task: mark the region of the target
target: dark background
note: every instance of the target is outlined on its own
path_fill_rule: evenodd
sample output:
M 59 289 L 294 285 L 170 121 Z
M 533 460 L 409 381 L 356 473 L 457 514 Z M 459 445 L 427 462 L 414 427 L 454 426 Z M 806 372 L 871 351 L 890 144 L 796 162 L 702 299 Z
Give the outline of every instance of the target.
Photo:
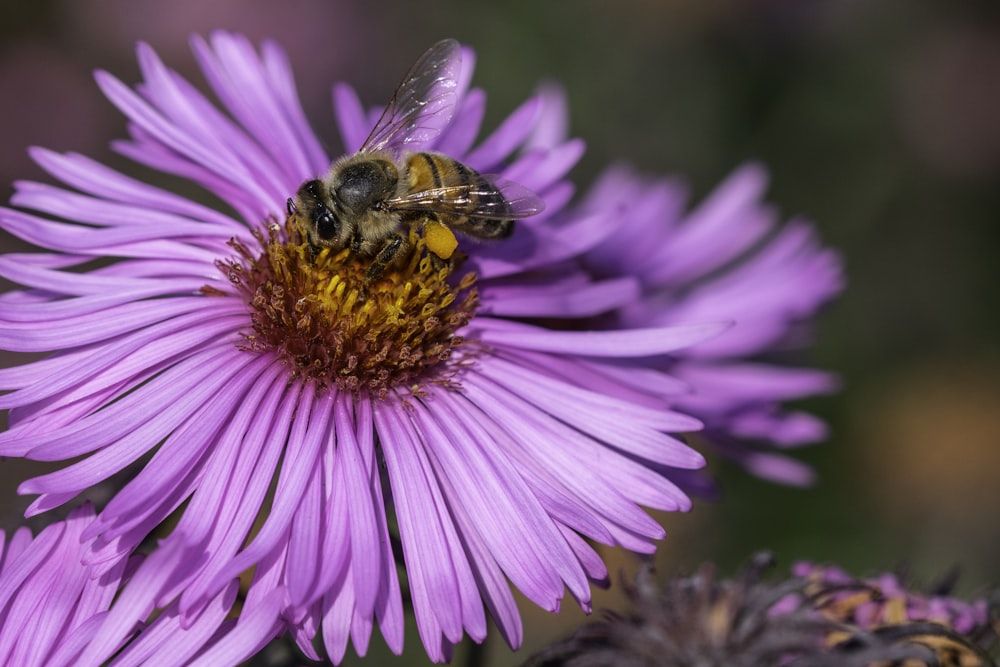
M 90 70 L 104 67 L 130 83 L 139 77 L 132 53 L 135 40 L 148 40 L 168 63 L 200 83 L 186 36 L 220 27 L 276 39 L 288 50 L 310 118 L 323 137 L 335 136 L 329 105 L 330 82 L 350 80 L 369 104 L 385 102 L 404 70 L 422 50 L 441 37 L 454 36 L 477 49 L 476 83 L 489 91 L 488 128 L 500 120 L 543 81 L 560 82 L 569 94 L 572 134 L 585 138 L 590 148 L 574 175 L 583 187 L 610 162 L 626 160 L 651 173 L 685 175 L 699 199 L 741 162 L 752 158 L 768 164 L 773 178 L 769 199 L 786 215 L 803 214 L 815 220 L 826 242 L 845 255 L 849 288 L 821 317 L 810 363 L 842 373 L 846 387 L 840 395 L 807 402 L 833 426 L 830 441 L 801 453 L 821 474 L 812 490 L 779 488 L 722 466 L 723 499 L 715 504 L 699 503 L 690 515 L 663 517 L 671 533 L 656 560 L 662 574 L 689 569 L 708 558 L 730 573 L 756 549 L 773 548 L 783 566 L 798 558 L 837 561 L 859 573 L 905 565 L 925 582 L 952 565 L 961 565 L 966 593 L 996 582 L 1000 539 L 1000 352 L 997 335 L 1000 197 L 1000 8 L 996 1 L 866 0 L 736 0 L 478 4 L 460 0 L 430 3 L 216 0 L 46 0 L 0 3 L 0 183 L 6 200 L 12 180 L 43 177 L 24 154 L 28 145 L 80 151 L 123 167 L 107 144 L 124 133 L 124 122 L 93 84 Z M 523 606 L 528 651 L 581 620 L 568 600 L 560 618 Z M 5 462 L 3 500 L 13 508 L 27 504 L 13 493 L 25 464 Z M 492 665 L 517 661 L 495 638 L 485 653 Z M 607 553 L 610 571 L 633 571 L 636 561 L 625 553 Z M 408 655 L 387 664 L 408 664 L 422 656 L 415 633 L 407 638 Z M 620 604 L 614 592 L 596 596 L 595 608 Z M 372 653 L 386 653 L 378 639 Z

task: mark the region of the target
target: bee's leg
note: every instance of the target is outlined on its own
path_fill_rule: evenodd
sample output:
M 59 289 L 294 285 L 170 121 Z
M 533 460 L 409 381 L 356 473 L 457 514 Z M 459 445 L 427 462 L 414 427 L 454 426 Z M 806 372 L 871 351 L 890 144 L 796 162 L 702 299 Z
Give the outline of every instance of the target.
M 450 264 L 450 260 L 443 259 L 434 253 L 432 252 L 427 254 L 428 259 L 429 258 L 432 267 L 435 272 L 439 272 L 440 270 L 449 266 Z
M 371 283 L 380 278 L 388 267 L 406 250 L 407 245 L 405 240 L 402 235 L 396 234 L 387 241 L 375 257 L 366 272 L 365 279 L 365 283 Z
M 286 202 L 286 209 L 288 216 L 293 216 L 298 212 L 294 202 L 293 198 L 289 197 Z

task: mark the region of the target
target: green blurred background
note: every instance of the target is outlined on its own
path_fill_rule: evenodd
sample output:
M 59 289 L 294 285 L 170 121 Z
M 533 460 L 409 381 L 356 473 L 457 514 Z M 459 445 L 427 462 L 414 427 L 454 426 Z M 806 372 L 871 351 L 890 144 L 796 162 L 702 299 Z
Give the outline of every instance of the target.
M 475 47 L 478 60 L 474 82 L 491 96 L 486 126 L 492 126 L 544 81 L 560 82 L 569 96 L 572 134 L 586 138 L 589 150 L 574 175 L 583 187 L 610 162 L 625 160 L 648 172 L 686 176 L 698 200 L 745 159 L 762 160 L 773 174 L 769 200 L 786 215 L 802 214 L 815 220 L 826 242 L 845 255 L 850 287 L 822 316 L 808 362 L 843 374 L 844 391 L 806 404 L 833 426 L 829 442 L 800 452 L 821 474 L 812 490 L 775 487 L 722 465 L 723 499 L 698 505 L 692 514 L 662 517 L 671 532 L 656 560 L 660 573 L 687 571 L 708 558 L 730 573 L 756 549 L 770 548 L 785 566 L 797 558 L 837 561 L 860 574 L 905 564 L 923 581 L 960 564 L 965 592 L 996 582 L 1000 539 L 1000 354 L 997 335 L 1000 274 L 1000 4 L 992 1 L 872 0 L 752 0 L 478 3 L 456 0 L 428 3 L 238 0 L 217 1 L 41 0 L 0 3 L 0 178 L 6 199 L 13 179 L 43 177 L 24 155 L 28 144 L 81 151 L 121 167 L 129 164 L 109 152 L 108 141 L 124 135 L 124 122 L 93 86 L 89 71 L 101 67 L 136 82 L 133 42 L 146 39 L 173 67 L 200 82 L 186 36 L 220 27 L 279 40 L 289 51 L 309 115 L 322 136 L 334 137 L 328 86 L 334 79 L 351 81 L 369 104 L 382 103 L 416 55 L 440 37 L 453 36 Z M 564 633 L 583 618 L 567 601 L 567 612 L 556 618 L 523 605 L 527 652 Z M 30 471 L 22 464 L 4 463 L 6 527 L 16 524 L 16 482 Z M 414 633 L 402 660 L 387 655 L 378 639 L 368 664 L 420 664 L 424 659 Z M 520 660 L 494 638 L 481 656 L 493 666 Z M 623 553 L 607 553 L 611 572 L 634 571 L 636 561 Z M 595 609 L 621 604 L 614 591 L 596 595 Z

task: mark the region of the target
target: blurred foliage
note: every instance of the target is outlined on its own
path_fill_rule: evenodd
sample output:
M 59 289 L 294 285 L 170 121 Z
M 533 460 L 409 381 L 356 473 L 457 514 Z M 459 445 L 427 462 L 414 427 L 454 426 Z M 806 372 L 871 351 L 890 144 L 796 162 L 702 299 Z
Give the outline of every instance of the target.
M 724 467 L 722 502 L 698 504 L 691 515 L 663 517 L 670 533 L 656 562 L 665 573 L 712 558 L 731 570 L 756 549 L 772 548 L 786 564 L 794 559 L 833 560 L 860 574 L 906 561 L 925 580 L 956 563 L 965 567 L 968 588 L 995 582 L 1000 545 L 1000 416 L 1000 348 L 997 336 L 1000 270 L 1000 4 L 987 0 L 754 0 L 474 3 L 456 0 L 435 3 L 243 0 L 162 3 L 149 0 L 40 0 L 0 3 L 0 87 L 6 100 L 0 131 L 0 182 L 42 175 L 23 154 L 29 144 L 81 151 L 122 166 L 107 145 L 124 132 L 124 123 L 88 79 L 90 67 L 108 68 L 129 82 L 138 78 L 132 44 L 147 39 L 172 66 L 199 80 L 187 43 L 188 34 L 221 27 L 279 40 L 290 53 L 309 114 L 321 134 L 335 135 L 329 108 L 329 82 L 348 78 L 371 105 L 386 100 L 406 65 L 432 41 L 452 35 L 477 49 L 476 81 L 490 96 L 487 127 L 499 121 L 542 81 L 558 81 L 569 94 L 572 133 L 586 139 L 589 149 L 576 174 L 583 187 L 610 162 L 627 160 L 652 173 L 678 173 L 689 179 L 695 202 L 743 160 L 761 160 L 773 173 L 770 201 L 784 213 L 815 219 L 825 240 L 846 256 L 850 288 L 819 322 L 817 345 L 796 360 L 838 371 L 846 383 L 842 394 L 807 404 L 833 426 L 830 442 L 801 453 L 821 474 L 814 490 L 781 489 Z M 556 618 L 525 606 L 526 645 L 531 649 L 581 620 L 577 611 Z M 610 552 L 610 571 L 635 569 L 634 558 Z M 517 659 L 494 641 L 490 664 L 510 664 Z M 407 637 L 408 655 L 399 665 L 420 655 L 417 637 Z M 614 595 L 600 593 L 594 607 L 617 604 Z

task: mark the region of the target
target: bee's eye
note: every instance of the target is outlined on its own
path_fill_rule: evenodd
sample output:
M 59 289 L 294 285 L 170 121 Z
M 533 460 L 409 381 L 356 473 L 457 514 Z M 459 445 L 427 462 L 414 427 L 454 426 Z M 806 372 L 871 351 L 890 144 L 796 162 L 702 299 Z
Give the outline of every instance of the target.
M 339 235 L 340 227 L 340 221 L 326 205 L 317 201 L 313 214 L 313 218 L 315 222 L 317 235 L 324 240 L 331 240 L 335 238 Z

